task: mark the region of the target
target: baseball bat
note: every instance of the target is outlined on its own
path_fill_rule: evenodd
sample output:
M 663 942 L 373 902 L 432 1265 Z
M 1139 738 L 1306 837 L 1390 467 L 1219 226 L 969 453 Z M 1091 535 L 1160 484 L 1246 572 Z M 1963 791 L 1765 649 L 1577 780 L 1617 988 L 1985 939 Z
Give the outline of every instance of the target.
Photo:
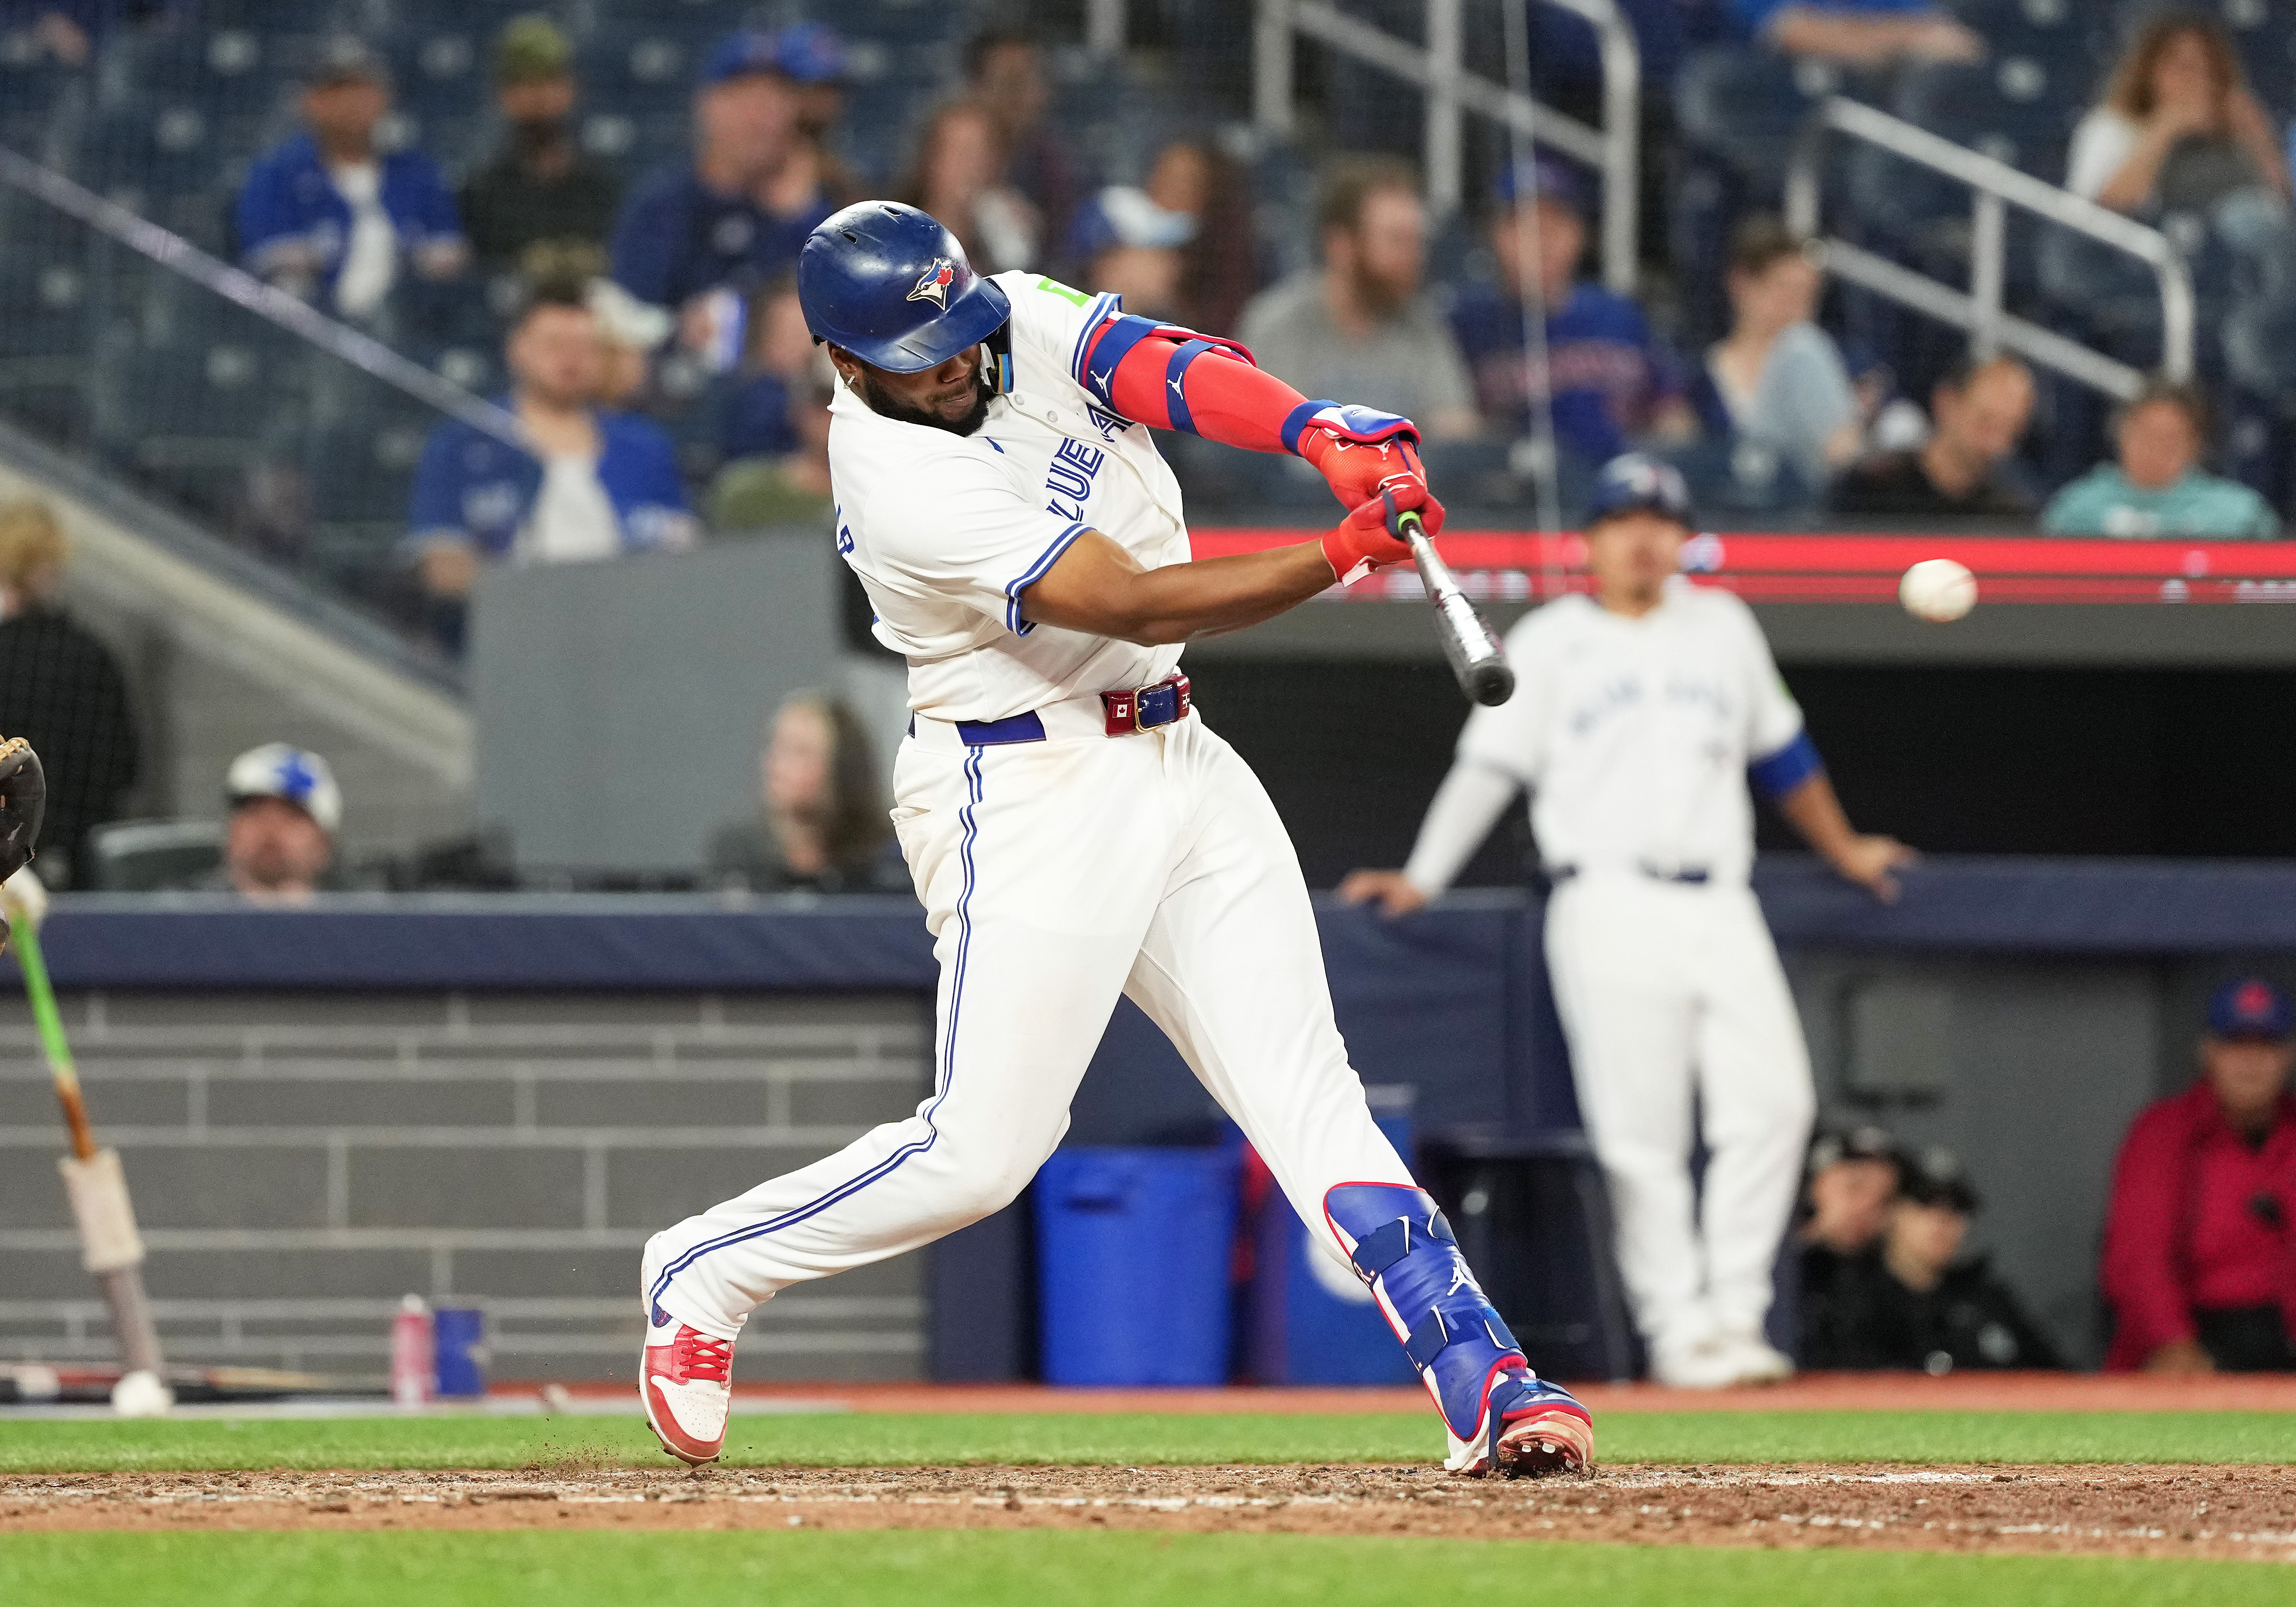
M 72 1154 L 58 1160 L 81 1241 L 84 1264 L 103 1291 L 125 1371 L 160 1373 L 163 1365 L 156 1325 L 140 1272 L 144 1253 L 118 1152 L 97 1146 L 33 921 L 20 914 L 9 922 L 34 1019 L 70 1134 Z
M 1511 697 L 1516 680 L 1498 639 L 1466 596 L 1425 532 L 1422 517 L 1415 509 L 1389 512 L 1390 535 L 1407 543 L 1436 614 L 1438 638 L 1461 689 L 1472 701 L 1485 705 L 1503 704 Z

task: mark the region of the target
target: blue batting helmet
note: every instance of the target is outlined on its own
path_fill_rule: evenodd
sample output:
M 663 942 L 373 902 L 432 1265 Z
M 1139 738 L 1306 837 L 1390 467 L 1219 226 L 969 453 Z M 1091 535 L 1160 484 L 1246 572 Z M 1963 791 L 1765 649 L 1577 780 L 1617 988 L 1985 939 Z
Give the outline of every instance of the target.
M 1606 518 L 1635 511 L 1649 511 L 1688 527 L 1693 518 L 1693 504 L 1682 475 L 1674 466 L 1640 453 L 1628 453 L 1611 460 L 1600 472 L 1587 509 L 1587 522 L 1590 526 Z
M 798 270 L 800 305 L 811 334 L 881 369 L 910 373 L 931 368 L 985 340 L 1010 319 L 1010 301 L 1003 289 L 975 274 L 959 242 L 940 222 L 917 208 L 874 200 L 854 204 L 831 216 L 812 233 L 803 248 Z

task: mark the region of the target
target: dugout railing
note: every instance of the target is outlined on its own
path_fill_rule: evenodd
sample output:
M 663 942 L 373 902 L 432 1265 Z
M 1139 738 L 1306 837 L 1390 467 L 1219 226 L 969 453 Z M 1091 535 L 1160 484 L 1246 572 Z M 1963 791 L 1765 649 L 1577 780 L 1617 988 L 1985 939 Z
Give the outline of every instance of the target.
M 2156 229 L 1868 105 L 1837 94 L 1820 102 L 1805 124 L 1786 179 L 1786 221 L 1799 234 L 1818 242 L 1827 272 L 1930 317 L 1968 332 L 1972 349 L 1982 357 L 2005 349 L 2121 400 L 2133 396 L 2144 381 L 2141 369 L 2006 310 L 2009 208 L 2021 208 L 2046 222 L 2136 258 L 2151 268 L 2158 286 L 2161 323 L 2161 370 L 2179 383 L 2194 375 L 2195 299 L 2190 270 L 2177 245 Z M 1965 291 L 1821 228 L 1826 149 L 1835 136 L 1872 146 L 1899 160 L 1965 184 L 1971 189 L 1970 283 Z

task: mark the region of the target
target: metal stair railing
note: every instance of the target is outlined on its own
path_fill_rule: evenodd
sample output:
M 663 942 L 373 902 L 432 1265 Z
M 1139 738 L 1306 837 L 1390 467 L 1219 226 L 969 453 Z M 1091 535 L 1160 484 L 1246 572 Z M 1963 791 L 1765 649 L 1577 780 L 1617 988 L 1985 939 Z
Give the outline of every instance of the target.
M 1834 94 L 1816 106 L 1799 139 L 1784 189 L 1788 226 L 1816 243 L 1828 272 L 1971 333 L 1972 349 L 1982 357 L 2005 349 L 2122 400 L 2134 396 L 2145 381 L 2141 370 L 2004 309 L 2008 209 L 2012 205 L 2138 258 L 2152 267 L 2162 305 L 2162 372 L 2173 381 L 2189 381 L 2194 372 L 2195 304 L 2189 270 L 2182 253 L 2162 232 L 1862 102 Z M 1822 165 L 1826 142 L 1834 134 L 1859 140 L 1970 186 L 1973 193 L 1970 288 L 1965 291 L 1851 243 L 1820 234 Z
M 1425 174 L 1429 202 L 1439 216 L 1456 211 L 1463 197 L 1464 115 L 1471 111 L 1517 130 L 1597 169 L 1603 176 L 1601 249 L 1604 283 L 1620 294 L 1632 294 L 1636 285 L 1639 216 L 1640 61 L 1634 32 L 1611 0 L 1543 0 L 1589 20 L 1598 34 L 1603 74 L 1603 127 L 1598 129 L 1464 68 L 1464 0 L 1425 0 L 1425 44 L 1415 45 L 1343 12 L 1326 0 L 1258 0 L 1254 42 L 1256 124 L 1270 137 L 1286 138 L 1294 129 L 1293 36 L 1312 39 L 1426 92 Z

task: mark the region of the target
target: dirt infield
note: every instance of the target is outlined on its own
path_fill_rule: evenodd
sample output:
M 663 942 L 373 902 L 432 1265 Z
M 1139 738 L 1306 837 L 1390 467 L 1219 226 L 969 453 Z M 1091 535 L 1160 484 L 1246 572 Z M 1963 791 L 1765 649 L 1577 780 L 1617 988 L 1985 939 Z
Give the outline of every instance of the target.
M 1618 1467 L 1589 1476 L 1510 1483 L 1458 1480 L 1431 1467 L 1028 1468 L 652 1472 L 586 1465 L 578 1452 L 560 1464 L 509 1472 L 51 1474 L 0 1478 L 0 1529 L 13 1531 L 357 1529 L 721 1529 L 1109 1528 L 1178 1532 L 1249 1531 L 1604 1540 L 1649 1544 L 2203 1556 L 2296 1562 L 2296 1467 Z

